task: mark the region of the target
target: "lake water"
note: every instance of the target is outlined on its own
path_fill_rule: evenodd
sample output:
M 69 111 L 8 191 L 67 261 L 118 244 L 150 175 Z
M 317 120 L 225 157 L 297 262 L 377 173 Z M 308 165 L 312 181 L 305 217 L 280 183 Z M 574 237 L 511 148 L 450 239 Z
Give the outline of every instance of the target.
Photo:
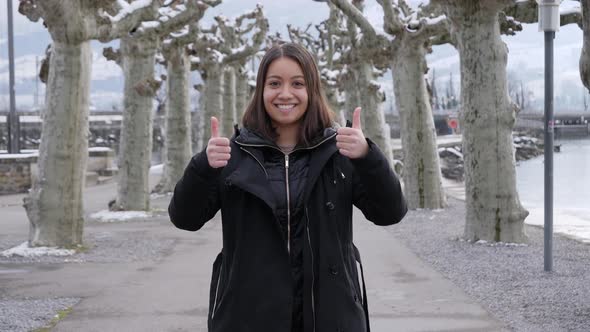
M 560 233 L 590 242 L 590 138 L 583 139 L 556 140 L 555 145 L 561 145 L 561 152 L 554 154 L 554 231 Z M 543 215 L 544 197 L 544 157 L 542 156 L 520 163 L 517 167 L 517 184 L 522 205 L 531 213 L 525 222 L 530 224 L 542 225 L 544 219 Z

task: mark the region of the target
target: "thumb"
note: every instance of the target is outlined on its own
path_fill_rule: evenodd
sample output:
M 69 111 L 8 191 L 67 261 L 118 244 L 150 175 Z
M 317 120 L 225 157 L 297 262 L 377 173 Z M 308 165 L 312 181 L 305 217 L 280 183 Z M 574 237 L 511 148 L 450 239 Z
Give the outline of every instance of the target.
M 210 121 L 211 125 L 211 138 L 219 137 L 219 123 L 217 118 L 215 117 L 211 117 Z
M 354 111 L 353 116 L 352 128 L 357 129 L 362 129 L 361 126 L 361 107 L 357 107 Z

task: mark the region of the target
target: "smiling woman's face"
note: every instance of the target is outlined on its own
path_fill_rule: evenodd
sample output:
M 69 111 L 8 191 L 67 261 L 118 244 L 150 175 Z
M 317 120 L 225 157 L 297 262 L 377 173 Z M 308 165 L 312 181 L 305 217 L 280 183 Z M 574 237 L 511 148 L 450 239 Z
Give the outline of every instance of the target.
M 270 117 L 274 126 L 278 132 L 288 128 L 297 130 L 300 126 L 301 120 L 307 109 L 308 105 L 308 96 L 306 84 L 302 70 L 298 63 L 290 58 L 286 57 L 282 57 L 275 60 L 269 65 L 264 85 L 263 95 L 263 99 L 266 112 Z

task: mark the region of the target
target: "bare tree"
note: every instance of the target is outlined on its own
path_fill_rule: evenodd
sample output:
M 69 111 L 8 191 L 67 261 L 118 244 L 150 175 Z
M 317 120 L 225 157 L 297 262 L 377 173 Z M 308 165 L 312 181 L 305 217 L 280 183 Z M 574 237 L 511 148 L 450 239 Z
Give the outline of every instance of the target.
M 247 59 L 259 51 L 268 30 L 268 22 L 263 13 L 261 4 L 255 9 L 240 16 L 233 21 L 221 16 L 215 18 L 216 24 L 208 29 L 202 29 L 199 37 L 193 44 L 193 52 L 200 60 L 194 64 L 196 69 L 200 70 L 205 86 L 202 96 L 202 113 L 203 119 L 209 119 L 212 115 L 220 118 L 222 122 L 222 135 L 231 135 L 233 125 L 236 121 L 235 102 L 231 107 L 225 108 L 223 83 L 224 67 L 245 63 Z M 204 126 L 201 135 L 204 140 L 211 135 L 209 126 Z M 235 86 L 226 93 L 232 94 L 231 100 L 236 100 Z M 228 75 L 235 75 L 234 69 Z M 247 38 L 250 31 L 252 36 Z M 244 22 L 248 24 L 243 27 Z M 247 19 L 252 21 L 247 23 Z
M 30 222 L 29 241 L 30 246 L 54 246 L 67 247 L 81 244 L 84 224 L 82 194 L 85 181 L 85 173 L 88 151 L 88 122 L 92 51 L 90 45 L 90 40 L 97 39 L 104 42 L 114 39 L 121 34 L 130 32 L 136 27 L 145 15 L 150 12 L 158 5 L 157 1 L 144 1 L 134 6 L 123 8 L 121 1 L 109 0 L 98 1 L 28 0 L 20 0 L 19 12 L 35 22 L 42 19 L 52 38 L 52 43 L 45 104 L 45 109 L 38 163 L 39 174 L 24 204 Z
M 368 136 L 377 144 L 387 157 L 393 167 L 393 152 L 391 146 L 390 128 L 385 121 L 383 109 L 383 104 L 385 96 L 377 79 L 390 64 L 387 58 L 389 44 L 384 37 L 377 34 L 374 28 L 363 16 L 364 0 L 352 0 L 352 4 L 349 0 L 330 0 L 347 18 L 348 38 L 349 44 L 345 54 L 343 55 L 348 66 L 344 68 L 345 86 L 347 96 L 346 107 L 352 107 L 354 101 L 358 102 L 355 107 L 360 105 L 364 110 L 362 114 L 362 121 Z
M 103 53 L 111 60 L 115 60 L 122 68 L 125 76 L 123 122 L 121 133 L 118 162 L 119 170 L 117 185 L 117 197 L 115 203 L 109 206 L 113 210 L 149 210 L 149 171 L 151 160 L 153 121 L 153 102 L 154 96 L 161 84 L 161 80 L 154 78 L 155 58 L 157 50 L 163 37 L 187 24 L 192 18 L 198 14 L 202 1 L 195 0 L 175 1 L 167 1 L 159 0 L 150 12 L 146 12 L 139 22 L 130 31 L 117 35 L 121 39 L 119 51 L 108 49 Z M 127 10 L 140 1 L 135 1 L 128 4 L 122 0 L 117 2 Z
M 339 60 L 340 53 L 338 51 L 339 43 L 345 31 L 338 30 L 343 21 L 340 11 L 335 8 L 333 4 L 329 3 L 330 9 L 330 15 L 328 19 L 315 26 L 318 35 L 317 39 L 309 29 L 313 26 L 310 24 L 304 29 L 290 25 L 287 25 L 289 36 L 291 41 L 302 45 L 312 53 L 318 65 L 323 87 L 329 104 L 334 111 L 340 111 L 344 105 L 340 97 L 338 86 L 338 82 L 343 64 Z
M 434 0 L 442 6 L 449 19 L 452 37 L 460 54 L 461 78 L 461 105 L 460 120 L 462 125 L 464 162 L 465 166 L 466 215 L 465 238 L 474 241 L 480 240 L 510 242 L 523 242 L 526 238 L 524 231 L 524 220 L 528 213 L 521 205 L 516 188 L 516 178 L 512 131 L 515 121 L 516 107 L 511 103 L 507 93 L 506 78 L 507 47 L 500 37 L 500 11 L 512 2 L 507 0 L 474 1 L 466 0 L 453 1 L 447 0 Z
M 180 30 L 172 33 L 165 37 L 161 47 L 167 70 L 167 81 L 165 112 L 165 136 L 163 156 L 163 174 L 161 180 L 153 191 L 162 193 L 171 192 L 183 173 L 192 155 L 191 140 L 190 86 L 190 75 L 191 63 L 188 45 L 194 41 L 199 30 L 198 23 L 208 8 L 218 5 L 222 1 L 199 3 L 197 13 L 193 16 L 190 25 L 185 26 Z
M 581 7 L 582 21 L 583 39 L 583 43 L 582 50 L 579 63 L 580 73 L 581 79 L 585 87 L 590 91 L 590 0 L 580 0 Z
M 396 106 L 399 112 L 404 156 L 404 188 L 409 208 L 443 208 L 446 204 L 446 199 L 442 185 L 442 180 L 436 142 L 436 136 L 430 100 L 425 78 L 427 70 L 425 57 L 433 40 L 442 43 L 448 40 L 447 22 L 443 15 L 430 19 L 428 10 L 414 11 L 402 0 L 394 4 L 389 0 L 380 1 L 384 14 L 384 31 L 394 38 L 379 34 L 370 22 L 347 0 L 332 0 L 348 17 L 353 18 L 361 28 L 364 38 L 371 40 L 373 44 L 364 48 L 372 47 L 374 54 L 361 56 L 376 58 L 382 62 L 392 66 L 393 71 Z M 361 70 L 357 75 L 364 75 Z

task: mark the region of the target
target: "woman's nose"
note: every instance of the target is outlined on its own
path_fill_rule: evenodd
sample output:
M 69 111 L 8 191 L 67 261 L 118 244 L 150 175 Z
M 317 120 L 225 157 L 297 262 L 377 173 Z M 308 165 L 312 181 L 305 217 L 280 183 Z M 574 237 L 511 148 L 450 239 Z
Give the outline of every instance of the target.
M 288 98 L 292 96 L 292 94 L 289 86 L 288 85 L 284 85 L 284 86 L 280 88 L 280 91 L 278 97 L 281 98 Z

